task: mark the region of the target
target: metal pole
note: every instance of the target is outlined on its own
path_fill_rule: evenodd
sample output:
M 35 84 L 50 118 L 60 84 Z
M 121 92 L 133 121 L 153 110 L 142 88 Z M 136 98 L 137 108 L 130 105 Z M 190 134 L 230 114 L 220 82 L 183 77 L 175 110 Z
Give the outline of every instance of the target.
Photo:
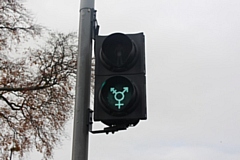
M 90 94 L 91 67 L 92 49 L 92 39 L 91 35 L 92 27 L 92 11 L 94 8 L 94 0 L 81 0 L 80 11 L 79 31 L 78 44 L 78 58 L 77 71 L 76 94 L 75 100 L 74 119 L 73 137 L 72 148 L 72 160 L 88 160 L 88 144 L 89 130 L 88 132 L 89 116 Z

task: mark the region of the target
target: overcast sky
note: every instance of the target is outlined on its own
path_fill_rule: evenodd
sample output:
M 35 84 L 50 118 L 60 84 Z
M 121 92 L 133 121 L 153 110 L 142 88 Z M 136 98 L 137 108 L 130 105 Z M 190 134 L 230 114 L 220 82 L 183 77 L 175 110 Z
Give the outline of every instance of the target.
M 148 121 L 142 121 L 136 126 L 127 130 L 108 135 L 103 134 L 97 135 L 90 134 L 89 141 L 89 160 L 189 160 L 240 160 L 240 48 L 240 0 L 97 0 L 94 5 L 97 12 L 97 19 L 100 26 L 100 35 L 106 35 L 116 32 L 131 33 L 144 32 L 146 40 Z M 67 33 L 74 31 L 78 31 L 80 0 L 27 0 L 25 3 L 32 12 L 37 22 L 53 30 Z M 58 146 L 55 152 L 54 159 L 59 160 L 71 159 L 72 138 L 72 122 L 65 127 L 69 137 L 63 141 L 62 146 Z M 34 153 L 27 158 L 37 160 L 41 160 L 41 155 Z

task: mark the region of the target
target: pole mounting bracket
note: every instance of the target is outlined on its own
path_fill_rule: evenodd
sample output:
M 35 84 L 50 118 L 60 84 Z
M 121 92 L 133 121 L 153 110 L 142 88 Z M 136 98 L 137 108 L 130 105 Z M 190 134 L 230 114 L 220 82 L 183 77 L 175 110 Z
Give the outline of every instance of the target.
M 100 26 L 99 26 L 97 21 L 96 14 L 97 11 L 93 9 L 92 9 L 91 13 L 92 11 L 92 20 L 91 21 L 92 25 L 91 30 L 92 34 L 90 35 L 92 35 L 92 39 L 96 40 L 95 39 L 95 37 L 98 35 Z
M 125 124 L 118 125 L 114 125 L 107 127 L 105 127 L 105 128 L 101 130 L 97 130 L 93 131 L 92 129 L 93 121 L 93 110 L 89 109 L 89 132 L 93 133 L 91 134 L 107 133 L 105 134 L 111 133 L 113 134 L 118 131 L 123 130 L 125 130 L 130 126 Z

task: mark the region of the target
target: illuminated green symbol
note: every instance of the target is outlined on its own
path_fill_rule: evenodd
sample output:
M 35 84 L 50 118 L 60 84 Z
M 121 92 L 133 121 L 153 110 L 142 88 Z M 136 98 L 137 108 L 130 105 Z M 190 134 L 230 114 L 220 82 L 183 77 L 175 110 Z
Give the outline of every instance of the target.
M 115 100 L 119 102 L 114 105 L 119 107 L 117 108 L 120 109 L 122 108 L 120 107 L 124 105 L 124 104 L 120 102 L 123 101 L 125 97 L 124 93 L 127 92 L 128 92 L 128 87 L 123 87 L 123 91 L 118 91 L 114 88 L 110 88 L 110 90 L 114 95 Z

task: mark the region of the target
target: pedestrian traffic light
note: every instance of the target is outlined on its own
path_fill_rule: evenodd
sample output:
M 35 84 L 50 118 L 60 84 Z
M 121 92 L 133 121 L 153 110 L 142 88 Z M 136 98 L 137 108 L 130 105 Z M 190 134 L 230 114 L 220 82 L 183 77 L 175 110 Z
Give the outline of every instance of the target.
M 145 66 L 145 48 L 144 37 L 143 33 L 133 34 L 129 34 L 115 33 L 108 36 L 97 36 L 95 39 L 95 82 L 94 105 L 94 121 L 100 121 L 109 126 L 126 125 L 136 125 L 140 120 L 144 120 L 147 118 L 146 113 L 146 89 Z

